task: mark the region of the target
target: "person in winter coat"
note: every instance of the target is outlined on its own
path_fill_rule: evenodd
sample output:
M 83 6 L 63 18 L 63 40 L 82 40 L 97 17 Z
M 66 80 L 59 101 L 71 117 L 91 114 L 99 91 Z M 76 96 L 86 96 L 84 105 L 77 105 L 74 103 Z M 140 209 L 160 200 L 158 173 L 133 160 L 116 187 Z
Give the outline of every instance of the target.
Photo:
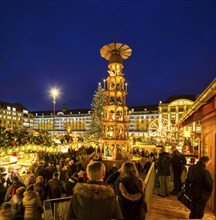
M 178 193 L 181 189 L 182 184 L 181 181 L 181 175 L 183 170 L 183 166 L 186 165 L 186 159 L 184 155 L 180 153 L 175 145 L 171 147 L 172 152 L 171 159 L 172 168 L 174 181 L 174 188 L 172 192 L 170 193 L 173 195 L 177 195 Z
M 206 167 L 208 166 L 210 162 L 210 158 L 207 156 L 202 156 L 197 163 L 189 168 L 188 176 L 188 180 L 191 184 L 192 182 L 191 191 L 191 195 L 190 197 L 192 201 L 192 206 L 190 215 L 190 219 L 201 219 L 204 215 L 206 205 L 211 195 L 213 188 L 213 181 L 212 177 L 210 173 L 207 169 Z
M 38 193 L 40 197 L 42 204 L 43 202 L 46 198 L 45 186 L 43 177 L 42 176 L 38 176 L 36 179 L 36 183 L 34 185 L 34 191 Z
M 39 176 L 43 176 L 43 177 L 45 181 L 46 176 L 45 167 L 44 168 L 44 163 L 45 162 L 41 161 L 37 164 L 39 165 L 35 168 L 34 173 L 34 174 L 37 178 Z
M 24 218 L 24 213 L 23 198 L 24 196 L 23 195 L 25 191 L 25 187 L 19 187 L 16 192 L 16 193 L 12 198 L 10 202 L 11 204 L 12 218 L 18 220 L 23 220 Z
M 9 202 L 5 202 L 1 204 L 0 209 L 0 220 L 10 220 L 12 219 L 11 208 L 11 204 Z
M 73 189 L 78 181 L 79 175 L 76 173 L 75 173 L 67 180 L 66 185 L 66 192 L 67 196 L 72 196 L 73 194 Z
M 19 187 L 24 186 L 25 188 L 25 186 L 20 180 L 19 182 L 19 178 L 16 176 L 14 176 L 12 182 L 12 184 L 8 187 L 5 197 L 4 201 L 7 202 L 16 194 L 16 191 Z
M 34 184 L 36 181 L 36 177 L 35 176 L 30 169 L 28 171 L 27 169 L 27 174 L 25 178 L 24 183 L 26 187 L 31 184 Z
M 62 184 L 62 181 L 58 179 L 59 174 L 56 171 L 55 173 L 54 171 L 53 178 L 48 181 L 46 186 L 46 190 L 47 196 L 49 199 L 61 198 L 61 193 L 64 192 L 65 192 L 65 190 Z
M 29 185 L 24 193 L 23 204 L 25 210 L 24 213 L 24 219 L 27 220 L 42 220 L 42 215 L 43 209 L 41 201 L 39 196 L 38 193 L 34 192 L 34 187 L 33 185 Z
M 89 179 L 87 183 L 77 183 L 74 189 L 74 194 L 71 199 L 66 217 L 67 220 L 76 219 L 88 220 L 91 219 L 98 220 L 119 219 L 123 219 L 120 208 L 116 199 L 114 191 L 110 186 L 105 186 L 103 182 L 105 175 L 105 167 L 103 163 L 98 161 L 94 161 L 89 163 L 87 167 L 87 175 Z
M 57 172 L 57 168 L 55 167 L 53 162 L 49 162 L 47 167 L 45 169 L 46 176 L 45 183 L 46 184 L 49 180 L 53 178 L 54 171 L 55 172 Z
M 69 170 L 68 165 L 64 165 L 61 171 L 60 172 L 60 180 L 65 183 L 69 178 L 70 177 L 69 174 Z
M 118 171 L 118 165 L 115 163 L 113 163 L 112 167 L 108 170 L 106 172 L 105 179 L 106 181 L 108 177 L 114 173 Z
M 68 163 L 68 175 L 71 177 L 75 172 L 76 174 L 77 167 L 74 162 L 74 160 L 70 160 Z
M 157 194 L 160 196 L 164 198 L 166 197 L 164 196 L 169 196 L 168 187 L 168 178 L 170 175 L 171 158 L 169 154 L 170 153 L 165 152 L 165 148 L 163 148 L 162 147 L 161 152 L 159 155 L 158 162 L 157 160 L 158 173 L 160 185 L 160 194 Z
M 118 172 L 120 174 L 115 182 L 115 187 L 118 197 L 118 199 L 124 219 L 137 220 L 141 220 L 145 219 L 145 215 L 147 211 L 147 208 L 146 203 L 144 199 L 144 185 L 143 181 L 139 177 L 139 173 L 134 163 L 132 162 L 124 162 Z

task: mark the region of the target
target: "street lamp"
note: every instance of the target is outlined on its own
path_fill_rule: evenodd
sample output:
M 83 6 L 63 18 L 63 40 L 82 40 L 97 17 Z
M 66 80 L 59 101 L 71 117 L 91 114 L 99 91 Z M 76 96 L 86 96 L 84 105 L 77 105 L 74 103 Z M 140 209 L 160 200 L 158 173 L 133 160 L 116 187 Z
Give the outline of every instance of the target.
M 59 95 L 59 93 L 60 93 L 58 88 L 51 88 L 50 93 L 50 94 L 53 99 L 53 135 L 55 131 L 55 113 L 56 103 L 56 99 Z

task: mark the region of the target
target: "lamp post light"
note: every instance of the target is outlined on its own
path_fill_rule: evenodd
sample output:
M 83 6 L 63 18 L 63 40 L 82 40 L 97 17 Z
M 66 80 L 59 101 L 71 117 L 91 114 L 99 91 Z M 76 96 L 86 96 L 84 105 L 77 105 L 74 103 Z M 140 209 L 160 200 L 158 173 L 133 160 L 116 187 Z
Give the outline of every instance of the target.
M 55 118 L 56 104 L 56 99 L 59 95 L 59 93 L 60 93 L 58 88 L 52 88 L 51 87 L 50 94 L 53 99 L 53 135 L 55 131 Z

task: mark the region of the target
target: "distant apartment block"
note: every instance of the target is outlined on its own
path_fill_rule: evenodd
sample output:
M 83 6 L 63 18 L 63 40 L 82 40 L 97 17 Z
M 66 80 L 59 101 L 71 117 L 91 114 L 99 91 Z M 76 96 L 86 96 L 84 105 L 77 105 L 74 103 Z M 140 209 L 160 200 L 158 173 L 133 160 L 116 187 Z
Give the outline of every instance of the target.
M 32 129 L 34 126 L 34 121 L 33 114 L 29 112 L 27 108 L 24 105 L 20 104 L 14 104 L 2 101 L 0 101 L 0 124 L 1 126 L 7 128 L 5 129 L 24 128 L 28 128 Z
M 161 119 L 171 126 L 173 130 L 177 136 L 178 129 L 177 125 L 178 121 L 187 110 L 194 102 L 196 98 L 194 95 L 183 95 L 181 96 L 171 96 L 163 103 L 160 101 L 158 105 L 148 105 L 128 107 L 129 116 L 130 120 L 129 129 L 129 134 L 132 134 L 142 136 L 148 136 L 150 128 L 153 122 L 158 123 L 157 119 Z M 64 109 L 56 111 L 55 120 L 53 120 L 53 111 L 48 111 L 32 112 L 34 116 L 34 129 L 44 130 L 52 132 L 53 128 L 53 121 L 55 121 L 55 131 L 57 132 L 64 133 L 69 131 L 72 132 L 76 132 L 81 134 L 85 132 L 89 129 L 90 125 L 91 117 L 91 109 L 76 109 L 68 110 Z M 195 124 L 194 124 L 188 129 L 192 132 L 198 131 L 201 128 Z

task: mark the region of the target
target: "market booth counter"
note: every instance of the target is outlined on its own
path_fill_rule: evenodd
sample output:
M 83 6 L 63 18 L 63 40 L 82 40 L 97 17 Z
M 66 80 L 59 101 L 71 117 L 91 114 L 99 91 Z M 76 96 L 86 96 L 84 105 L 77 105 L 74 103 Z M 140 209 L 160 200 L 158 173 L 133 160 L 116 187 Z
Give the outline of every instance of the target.
M 8 170 L 12 168 L 12 169 L 16 169 L 19 173 L 22 179 L 23 178 L 24 178 L 26 174 L 27 170 L 38 158 L 37 153 L 25 153 L 21 152 L 19 153 L 15 153 L 12 155 L 5 155 L 0 157 L 0 167 L 2 167 L 5 171 L 3 172 L 8 173 Z

